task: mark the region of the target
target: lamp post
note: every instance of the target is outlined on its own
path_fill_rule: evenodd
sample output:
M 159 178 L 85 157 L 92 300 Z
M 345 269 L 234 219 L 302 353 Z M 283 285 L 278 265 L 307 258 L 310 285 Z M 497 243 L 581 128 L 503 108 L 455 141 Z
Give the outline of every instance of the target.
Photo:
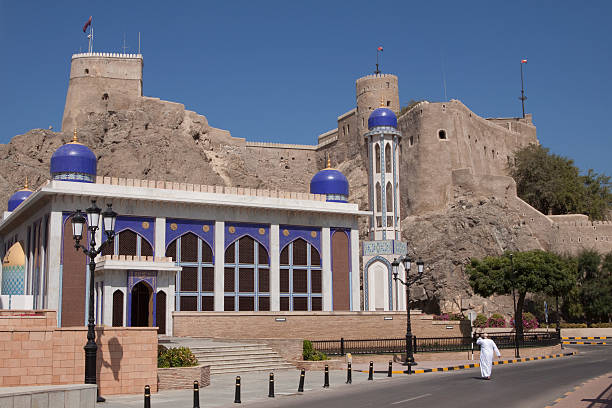
M 515 339 L 515 358 L 520 358 L 519 347 L 518 325 L 517 316 L 517 307 L 515 295 L 515 289 L 513 284 L 512 292 L 513 296 L 514 317 Z M 513 255 L 511 252 L 510 255 L 512 278 L 514 282 L 515 276 L 513 264 Z
M 101 252 L 104 247 L 112 242 L 114 238 L 115 224 L 117 215 L 112 209 L 112 204 L 107 204 L 107 209 L 102 213 L 100 208 L 96 206 L 96 201 L 92 199 L 92 205 L 86 211 L 87 220 L 81 210 L 77 209 L 72 219 L 73 238 L 75 242 L 75 247 L 77 250 L 81 249 L 87 256 L 89 260 L 88 264 L 90 275 L 89 287 L 88 320 L 87 342 L 84 347 L 85 353 L 85 384 L 97 384 L 96 373 L 96 362 L 97 346 L 95 342 L 94 307 L 94 284 L 95 258 Z M 100 218 L 103 218 L 103 227 L 107 237 L 106 241 L 96 248 L 95 236 L 96 232 L 99 228 Z M 89 241 L 87 246 L 80 245 L 80 242 L 83 237 L 84 225 L 86 221 Z M 98 395 L 97 402 L 103 402 L 106 400 Z
M 410 304 L 410 286 L 422 277 L 424 266 L 424 262 L 420 260 L 417 263 L 417 275 L 410 277 L 411 264 L 411 260 L 407 255 L 394 260 L 392 264 L 393 268 L 393 279 L 397 282 L 399 282 L 406 287 L 406 309 L 407 313 L 406 334 L 406 360 L 403 365 L 416 365 L 413 353 L 413 337 L 411 327 Z M 403 263 L 405 272 L 405 281 L 399 277 L 398 269 L 401 261 Z

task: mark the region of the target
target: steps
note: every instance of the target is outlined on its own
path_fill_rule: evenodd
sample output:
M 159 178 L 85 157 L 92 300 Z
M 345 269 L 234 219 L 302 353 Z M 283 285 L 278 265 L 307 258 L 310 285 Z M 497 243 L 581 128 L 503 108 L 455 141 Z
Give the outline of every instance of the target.
M 266 371 L 286 369 L 295 369 L 293 365 L 285 361 L 278 353 L 268 346 L 264 344 L 248 343 L 217 342 L 210 339 L 178 338 L 160 338 L 158 343 L 168 347 L 172 347 L 185 346 L 190 348 L 198 360 L 199 364 L 210 365 L 211 374 L 238 373 L 257 371 Z

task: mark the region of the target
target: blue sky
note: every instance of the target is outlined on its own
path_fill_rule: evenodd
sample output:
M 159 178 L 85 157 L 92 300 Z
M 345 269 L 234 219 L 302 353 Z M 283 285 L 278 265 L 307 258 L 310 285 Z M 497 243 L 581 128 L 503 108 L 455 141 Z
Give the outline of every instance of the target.
M 377 45 L 384 45 L 382 70 L 400 76 L 400 103 L 417 100 L 443 101 L 443 66 L 445 71 L 448 98 L 459 99 L 482 117 L 520 116 L 520 58 L 529 58 L 526 73 L 527 112 L 533 112 L 540 142 L 557 154 L 571 157 L 579 167 L 612 175 L 612 137 L 609 121 L 612 104 L 612 28 L 612 1 L 571 2 L 567 1 L 343 1 L 214 1 L 173 2 L 163 1 L 131 2 L 110 0 L 102 2 L 65 1 L 41 2 L 0 0 L 0 142 L 7 143 L 13 136 L 37 127 L 60 129 L 66 93 L 71 54 L 87 48 L 87 39 L 80 29 L 91 14 L 94 18 L 96 51 L 121 52 L 125 33 L 129 53 L 137 51 L 137 35 L 141 32 L 141 49 L 144 56 L 144 95 L 185 103 L 186 108 L 205 115 L 213 126 L 230 130 L 233 136 L 259 141 L 314 144 L 317 135 L 336 126 L 336 117 L 355 106 L 355 79 L 374 70 Z

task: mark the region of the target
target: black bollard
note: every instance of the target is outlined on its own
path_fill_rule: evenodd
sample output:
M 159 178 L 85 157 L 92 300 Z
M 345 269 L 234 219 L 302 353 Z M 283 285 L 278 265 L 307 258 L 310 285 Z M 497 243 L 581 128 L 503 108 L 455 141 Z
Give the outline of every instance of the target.
M 148 385 L 146 385 L 144 389 L 144 408 L 149 408 L 151 407 L 150 402 L 150 386 Z
M 234 403 L 241 403 L 241 397 L 240 399 L 241 393 L 240 389 L 241 383 L 240 376 L 237 376 L 236 378 L 235 391 L 235 396 Z
M 200 408 L 199 399 L 199 384 L 197 380 L 195 381 L 194 382 L 194 387 L 193 404 L 193 408 Z
M 368 380 L 373 380 L 373 361 L 370 361 L 369 368 L 369 373 Z
M 324 373 L 324 383 L 323 387 L 325 388 L 329 388 L 329 367 L 326 363 Z
M 351 362 L 349 362 L 347 366 L 347 377 L 346 384 L 351 384 L 352 382 L 352 369 Z
M 304 392 L 304 385 L 305 373 L 305 369 L 301 369 L 299 384 L 298 388 L 298 392 Z
M 274 392 L 274 374 L 271 372 L 269 375 L 269 392 L 268 397 L 275 397 Z
M 412 369 L 411 364 L 412 363 L 408 362 L 408 366 L 406 367 L 408 367 L 407 372 L 408 370 L 408 374 L 412 374 Z
M 390 377 L 392 377 L 392 370 L 393 364 L 392 366 L 392 361 L 389 361 L 388 372 L 387 376 Z

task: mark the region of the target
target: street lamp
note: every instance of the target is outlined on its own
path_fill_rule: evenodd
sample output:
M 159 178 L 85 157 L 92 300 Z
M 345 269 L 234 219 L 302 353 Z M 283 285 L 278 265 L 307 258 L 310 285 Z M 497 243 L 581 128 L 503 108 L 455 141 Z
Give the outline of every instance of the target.
M 406 360 L 403 365 L 416 365 L 413 353 L 413 337 L 411 327 L 410 304 L 410 286 L 421 278 L 424 270 L 424 262 L 420 260 L 417 261 L 417 275 L 413 276 L 410 276 L 411 265 L 412 261 L 408 256 L 397 258 L 392 262 L 393 272 L 393 279 L 397 282 L 402 283 L 406 288 L 406 309 L 407 313 L 406 334 Z M 400 262 L 403 263 L 405 274 L 405 281 L 399 277 L 398 269 Z
M 86 254 L 89 259 L 88 265 L 90 274 L 89 291 L 89 300 L 88 309 L 89 313 L 88 322 L 87 342 L 84 347 L 85 353 L 85 384 L 97 384 L 96 373 L 96 362 L 97 346 L 95 342 L 94 309 L 94 283 L 95 259 L 105 246 L 112 243 L 115 235 L 114 229 L 117 215 L 112 209 L 112 204 L 107 204 L 107 209 L 102 213 L 101 209 L 96 206 L 96 201 L 92 199 L 92 205 L 86 211 L 87 220 L 80 208 L 76 210 L 72 218 L 73 239 L 77 250 L 81 249 Z M 98 231 L 101 215 L 103 220 L 103 227 L 107 237 L 106 241 L 96 248 L 95 236 L 97 229 Z M 87 226 L 89 242 L 87 247 L 80 244 L 81 239 L 83 239 L 84 225 L 87 221 Z M 97 402 L 103 402 L 106 400 L 98 395 Z

